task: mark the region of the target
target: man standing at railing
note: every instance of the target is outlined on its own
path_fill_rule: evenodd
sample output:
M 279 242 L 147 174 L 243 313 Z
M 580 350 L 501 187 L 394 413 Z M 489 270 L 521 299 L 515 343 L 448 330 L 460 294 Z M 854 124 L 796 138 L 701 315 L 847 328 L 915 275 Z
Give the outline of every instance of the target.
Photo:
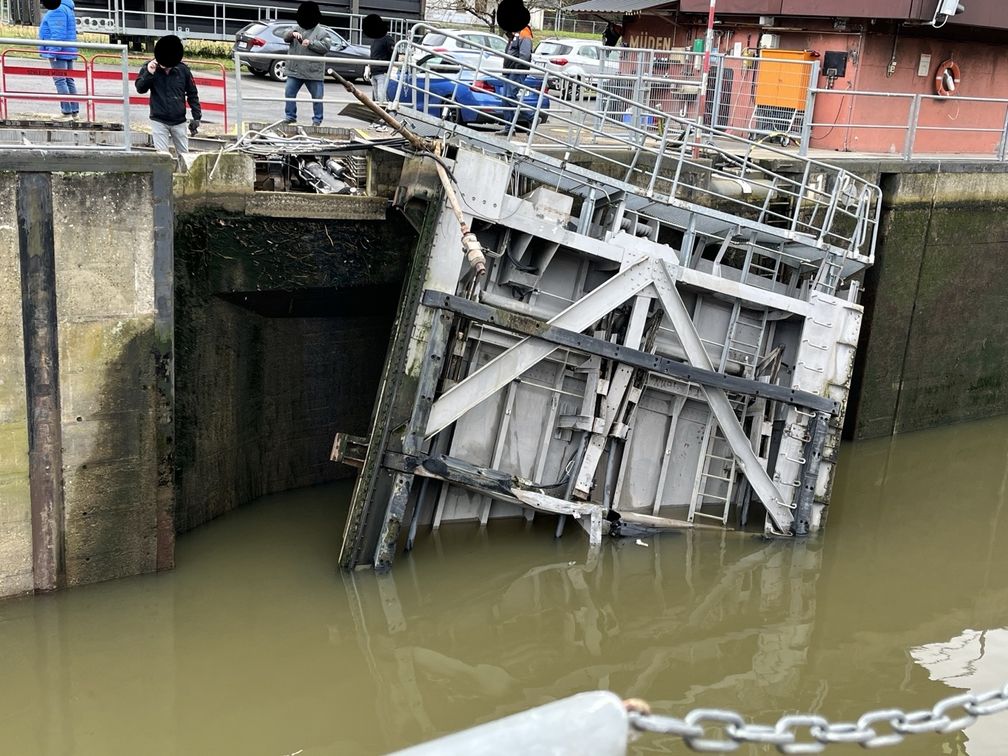
M 289 54 L 301 56 L 319 56 L 319 62 L 307 60 L 287 60 L 287 79 L 285 87 L 285 122 L 296 123 L 297 115 L 296 96 L 302 85 L 308 90 L 313 102 L 313 125 L 319 126 L 323 119 L 323 107 L 325 62 L 320 59 L 330 52 L 330 37 L 321 25 L 321 13 L 318 5 L 311 0 L 300 3 L 296 13 L 297 25 L 286 33 L 283 38 L 289 45 Z
M 43 17 L 39 27 L 39 40 L 77 41 L 74 0 L 41 0 L 41 4 L 48 10 Z M 40 56 L 49 59 L 57 94 L 76 95 L 77 91 L 74 77 L 62 74 L 73 70 L 73 63 L 78 53 L 77 48 L 65 46 L 40 46 Z M 79 101 L 60 101 L 62 117 L 71 120 L 77 119 L 79 112 Z
M 157 40 L 154 50 L 155 58 L 142 67 L 135 82 L 136 91 L 141 94 L 150 91 L 149 105 L 153 144 L 157 151 L 167 153 L 172 142 L 179 156 L 188 153 L 188 136 L 186 132 L 186 102 L 188 101 L 192 120 L 188 130 L 194 136 L 200 124 L 202 114 L 196 85 L 191 72 L 183 62 L 183 45 L 180 38 L 175 35 L 168 35 Z
M 387 96 L 388 66 L 384 66 L 374 61 L 392 61 L 395 43 L 388 31 L 388 23 L 377 14 L 370 14 L 362 20 L 362 33 L 371 40 L 370 45 L 372 93 L 372 99 L 378 103 L 387 103 Z

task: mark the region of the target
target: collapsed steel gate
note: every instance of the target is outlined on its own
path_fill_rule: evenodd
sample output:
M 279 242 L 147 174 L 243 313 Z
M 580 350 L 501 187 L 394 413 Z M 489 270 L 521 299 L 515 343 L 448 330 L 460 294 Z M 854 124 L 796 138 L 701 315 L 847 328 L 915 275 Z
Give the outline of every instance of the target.
M 837 296 L 840 283 L 871 262 L 870 251 L 835 246 L 761 222 L 680 201 L 657 202 L 636 188 L 541 155 L 512 155 L 509 145 L 473 133 L 450 165 L 458 197 L 487 257 L 487 274 L 478 278 L 459 252 L 458 224 L 441 194 L 432 160 L 408 158 L 396 203 L 423 226 L 421 243 L 401 308 L 369 438 L 338 437 L 333 457 L 361 467 L 344 536 L 340 563 L 349 568 L 368 563 L 387 569 L 403 539 L 409 549 L 420 526 L 542 513 L 557 516 L 557 534 L 572 517 L 597 545 L 605 527 L 615 535 L 693 526 L 704 519 L 724 526 L 763 517 L 768 534 L 803 535 L 819 527 L 828 497 L 861 317 L 856 284 Z M 824 182 L 848 181 L 838 173 Z

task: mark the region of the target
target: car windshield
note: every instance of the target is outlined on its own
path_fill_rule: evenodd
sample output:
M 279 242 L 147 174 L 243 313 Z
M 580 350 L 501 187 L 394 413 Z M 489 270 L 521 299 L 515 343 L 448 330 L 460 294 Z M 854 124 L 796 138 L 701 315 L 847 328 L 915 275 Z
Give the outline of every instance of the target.
M 558 43 L 543 41 L 536 47 L 535 52 L 542 55 L 560 55 L 569 54 L 572 49 L 569 45 L 565 45 Z
M 500 57 L 482 53 L 453 52 L 449 55 L 433 54 L 421 59 L 418 63 L 419 67 L 426 69 L 438 75 L 466 80 L 474 78 L 478 69 L 480 76 L 499 74 L 502 66 L 502 61 Z
M 451 58 L 439 55 L 431 55 L 422 59 L 418 62 L 419 67 L 441 74 L 455 74 L 459 73 L 461 69 L 461 65 L 458 61 Z

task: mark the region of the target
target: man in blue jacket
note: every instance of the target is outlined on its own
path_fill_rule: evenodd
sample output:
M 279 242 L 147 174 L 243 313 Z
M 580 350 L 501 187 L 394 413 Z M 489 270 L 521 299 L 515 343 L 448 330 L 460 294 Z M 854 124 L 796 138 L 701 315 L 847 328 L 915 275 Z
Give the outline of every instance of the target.
M 47 10 L 39 26 L 39 39 L 43 41 L 77 41 L 73 0 L 41 0 L 41 3 Z M 49 59 L 57 94 L 76 95 L 77 91 L 73 76 L 64 74 L 73 71 L 73 63 L 78 53 L 77 48 L 66 46 L 40 46 L 40 56 Z M 62 117 L 72 120 L 78 118 L 79 108 L 79 101 L 60 101 Z
M 183 62 L 183 42 L 175 35 L 168 35 L 157 40 L 154 50 L 155 58 L 142 67 L 135 82 L 135 87 L 138 93 L 150 92 L 150 116 L 154 146 L 159 152 L 169 152 L 169 144 L 173 143 L 179 156 L 188 153 L 188 136 L 186 132 L 186 102 L 188 102 L 192 119 L 187 131 L 194 136 L 200 124 L 202 114 L 197 89 L 191 72 Z

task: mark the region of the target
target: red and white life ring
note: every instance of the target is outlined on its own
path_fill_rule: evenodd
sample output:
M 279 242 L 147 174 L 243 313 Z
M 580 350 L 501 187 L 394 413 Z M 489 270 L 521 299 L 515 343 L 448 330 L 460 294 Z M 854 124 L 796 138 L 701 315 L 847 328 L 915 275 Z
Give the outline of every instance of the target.
M 935 76 L 934 85 L 935 91 L 939 96 L 946 97 L 952 96 L 958 88 L 961 79 L 959 66 L 952 60 L 950 59 L 943 62 L 938 68 Z

